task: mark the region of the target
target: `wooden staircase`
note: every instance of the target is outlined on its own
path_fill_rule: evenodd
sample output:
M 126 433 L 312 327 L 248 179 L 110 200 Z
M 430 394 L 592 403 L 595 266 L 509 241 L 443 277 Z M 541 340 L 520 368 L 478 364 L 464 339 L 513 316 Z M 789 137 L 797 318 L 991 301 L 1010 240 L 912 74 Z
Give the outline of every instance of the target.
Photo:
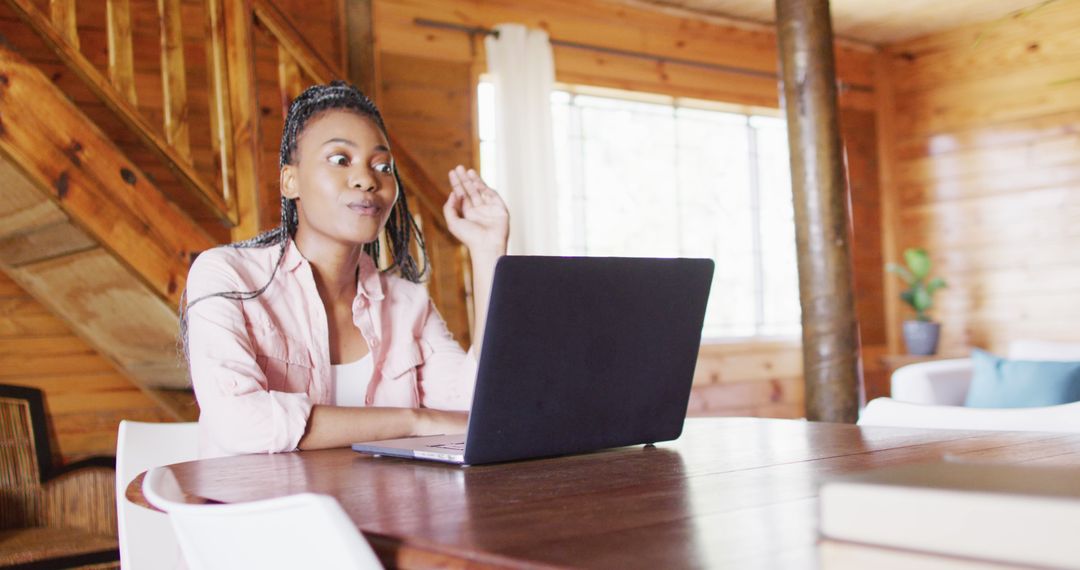
M 246 238 L 277 223 L 278 200 L 275 149 L 280 136 L 280 121 L 290 101 L 308 85 L 345 76 L 340 68 L 324 61 L 271 0 L 100 0 L 0 0 L 0 173 L 0 268 L 177 418 L 194 418 L 186 370 L 176 351 L 177 309 L 190 262 L 199 252 L 224 242 Z M 426 235 L 433 264 L 432 295 L 460 340 L 468 343 L 467 260 L 462 247 L 448 234 L 440 216 L 446 190 L 433 182 L 419 161 L 392 137 L 395 158 Z

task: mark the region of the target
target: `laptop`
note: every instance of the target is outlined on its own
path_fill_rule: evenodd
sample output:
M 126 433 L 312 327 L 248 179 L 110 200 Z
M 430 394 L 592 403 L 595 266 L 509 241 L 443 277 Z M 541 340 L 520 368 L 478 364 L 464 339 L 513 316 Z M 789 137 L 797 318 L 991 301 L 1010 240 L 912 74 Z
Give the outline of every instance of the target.
M 497 262 L 467 433 L 355 443 L 352 449 L 364 453 L 472 465 L 591 452 L 608 448 L 675 440 L 682 433 L 714 267 L 710 259 L 504 256 Z

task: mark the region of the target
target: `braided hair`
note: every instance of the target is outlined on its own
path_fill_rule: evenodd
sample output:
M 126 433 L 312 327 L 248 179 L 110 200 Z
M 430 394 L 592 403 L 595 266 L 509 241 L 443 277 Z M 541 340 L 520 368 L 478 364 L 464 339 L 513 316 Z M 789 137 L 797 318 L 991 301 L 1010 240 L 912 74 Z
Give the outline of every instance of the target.
M 344 81 L 336 80 L 329 83 L 309 87 L 291 103 L 285 121 L 280 148 L 279 167 L 295 164 L 298 141 L 309 121 L 324 112 L 332 110 L 346 110 L 371 119 L 385 137 L 389 138 L 381 114 L 372 101 L 354 86 Z M 392 163 L 392 172 L 399 191 L 384 229 L 390 264 L 381 271 L 395 270 L 402 278 L 415 283 L 421 282 L 428 270 L 424 238 L 409 210 L 405 192 L 396 164 Z M 186 288 L 180 300 L 180 343 L 185 360 L 187 360 L 187 311 L 198 302 L 214 297 L 244 301 L 256 298 L 270 287 L 282 262 L 289 241 L 294 238 L 299 222 L 296 200 L 281 196 L 280 225 L 249 239 L 228 244 L 232 248 L 279 247 L 278 259 L 266 284 L 254 291 L 231 291 L 209 294 L 186 303 Z M 362 250 L 378 264 L 381 258 L 380 239 L 362 245 Z M 417 256 L 413 255 L 414 243 Z M 417 257 L 424 261 L 420 264 Z

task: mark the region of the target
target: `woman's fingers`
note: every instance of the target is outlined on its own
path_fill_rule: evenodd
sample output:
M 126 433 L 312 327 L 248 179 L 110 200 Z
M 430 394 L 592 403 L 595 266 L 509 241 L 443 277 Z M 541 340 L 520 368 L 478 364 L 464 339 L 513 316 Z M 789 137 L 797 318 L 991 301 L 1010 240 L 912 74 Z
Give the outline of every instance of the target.
M 463 167 L 459 166 L 448 172 L 448 176 L 452 189 L 451 196 L 455 195 L 462 199 L 467 199 L 467 194 L 464 187 L 464 178 L 460 175 L 459 170 Z
M 486 184 L 477 171 L 473 169 L 465 169 L 463 165 L 459 165 L 448 173 L 454 193 L 459 194 L 462 200 L 461 204 L 463 208 L 470 208 L 504 203 L 496 191 Z
M 461 212 L 463 197 L 463 193 L 455 189 L 455 190 L 451 192 L 443 206 L 444 215 L 448 222 L 454 221 L 462 218 Z
M 483 203 L 489 202 L 494 191 L 486 184 L 475 170 L 471 169 L 467 171 L 467 178 L 469 183 L 476 191 L 478 199 Z
M 466 170 L 463 166 L 459 165 L 455 169 L 462 183 L 462 186 L 472 206 L 477 206 L 484 203 L 480 188 L 477 183 L 478 177 L 473 170 Z

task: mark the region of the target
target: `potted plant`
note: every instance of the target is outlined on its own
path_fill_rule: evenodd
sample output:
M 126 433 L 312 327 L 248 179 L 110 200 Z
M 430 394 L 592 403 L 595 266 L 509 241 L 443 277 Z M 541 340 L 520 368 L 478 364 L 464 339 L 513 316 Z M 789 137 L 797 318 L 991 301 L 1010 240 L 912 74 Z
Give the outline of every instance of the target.
M 892 263 L 886 265 L 887 270 L 898 275 L 909 287 L 900 294 L 901 299 L 915 310 L 916 316 L 914 320 L 906 320 L 903 324 L 903 337 L 909 354 L 918 355 L 931 355 L 936 353 L 940 332 L 940 323 L 931 321 L 927 312 L 933 305 L 933 294 L 946 286 L 945 281 L 939 277 L 928 280 L 931 264 L 929 256 L 923 248 L 908 248 L 902 253 L 907 267 Z

